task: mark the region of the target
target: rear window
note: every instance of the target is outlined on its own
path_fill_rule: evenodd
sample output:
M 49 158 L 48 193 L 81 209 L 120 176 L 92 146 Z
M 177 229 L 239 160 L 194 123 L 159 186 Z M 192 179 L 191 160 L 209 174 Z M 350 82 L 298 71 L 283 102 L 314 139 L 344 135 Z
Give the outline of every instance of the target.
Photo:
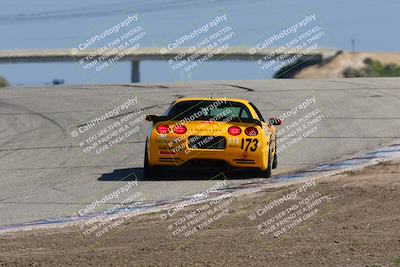
M 168 116 L 173 120 L 180 120 L 184 119 L 191 120 L 207 120 L 216 117 L 223 119 L 229 117 L 242 119 L 251 118 L 251 115 L 247 107 L 243 104 L 238 102 L 228 101 L 186 101 L 177 103 L 168 110 L 166 114 Z

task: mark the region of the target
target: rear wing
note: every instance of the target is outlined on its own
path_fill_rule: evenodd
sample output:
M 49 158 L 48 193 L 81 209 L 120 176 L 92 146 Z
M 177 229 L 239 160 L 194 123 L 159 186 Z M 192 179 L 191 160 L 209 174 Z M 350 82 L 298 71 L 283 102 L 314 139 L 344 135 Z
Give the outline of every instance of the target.
M 155 124 L 162 121 L 182 121 L 175 118 L 177 117 L 167 116 L 147 115 L 146 118 L 147 122 L 148 121 L 154 122 L 152 123 Z M 254 124 L 260 126 L 262 126 L 262 124 L 260 120 L 252 118 L 234 118 L 230 120 L 230 122 L 249 123 Z M 227 118 L 223 117 L 222 117 L 216 120 L 212 117 L 206 116 L 208 117 L 200 117 L 196 119 L 199 120 L 205 120 L 205 121 L 209 120 L 218 121 L 222 121 Z

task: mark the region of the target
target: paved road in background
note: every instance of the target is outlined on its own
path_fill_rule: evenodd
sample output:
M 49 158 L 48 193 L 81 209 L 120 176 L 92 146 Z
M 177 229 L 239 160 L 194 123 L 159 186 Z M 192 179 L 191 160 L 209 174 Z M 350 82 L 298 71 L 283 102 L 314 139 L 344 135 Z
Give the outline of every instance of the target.
M 174 99 L 190 96 L 209 96 L 243 98 L 254 102 L 265 117 L 278 116 L 314 97 L 316 102 L 284 121 L 284 128 L 308 113 L 318 109 L 324 116 L 316 132 L 284 150 L 279 156 L 279 167 L 274 175 L 305 168 L 340 158 L 350 154 L 391 142 L 391 140 L 400 136 L 400 79 L 395 78 L 375 79 L 310 80 L 227 81 L 197 83 L 105 85 L 91 86 L 69 86 L 34 88 L 12 88 L 0 90 L 0 226 L 9 225 L 43 219 L 70 216 L 86 206 L 125 185 L 136 176 L 140 180 L 135 190 L 140 190 L 148 202 L 173 199 L 200 192 L 215 184 L 215 181 L 187 176 L 171 177 L 164 181 L 144 181 L 142 175 L 144 144 L 148 123 L 141 121 L 139 131 L 100 156 L 85 153 L 70 133 L 102 113 L 127 99 L 137 97 L 137 103 L 132 108 L 139 108 L 146 114 L 161 114 Z M 122 196 L 99 208 L 105 208 L 124 200 Z M 229 183 L 237 184 L 249 182 L 249 179 L 232 179 Z

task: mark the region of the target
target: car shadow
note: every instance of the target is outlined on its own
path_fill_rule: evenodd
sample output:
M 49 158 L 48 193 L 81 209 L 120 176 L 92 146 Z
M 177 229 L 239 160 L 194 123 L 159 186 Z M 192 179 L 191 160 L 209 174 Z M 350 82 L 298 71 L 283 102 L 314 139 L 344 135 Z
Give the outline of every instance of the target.
M 175 181 L 182 180 L 180 181 L 195 180 L 221 180 L 230 179 L 234 180 L 245 179 L 251 179 L 256 177 L 244 172 L 237 171 L 233 172 L 231 171 L 227 172 L 221 171 L 205 171 L 197 170 L 189 175 L 189 171 L 178 170 L 169 171 L 167 175 L 162 175 L 161 177 L 153 178 L 144 178 L 144 171 L 143 167 L 137 167 L 135 168 L 116 169 L 109 173 L 104 173 L 96 180 L 101 181 L 131 181 L 135 180 L 144 181 Z
M 116 169 L 112 171 L 114 172 L 108 173 L 104 173 L 96 180 L 101 181 L 126 181 L 143 180 L 144 178 L 143 172 L 143 168 L 126 168 L 124 169 Z

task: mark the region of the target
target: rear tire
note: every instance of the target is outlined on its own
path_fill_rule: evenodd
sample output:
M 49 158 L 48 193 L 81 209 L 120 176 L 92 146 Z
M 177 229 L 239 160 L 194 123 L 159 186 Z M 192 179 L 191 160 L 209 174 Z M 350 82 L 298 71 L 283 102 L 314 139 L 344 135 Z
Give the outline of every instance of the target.
M 272 175 L 272 162 L 273 164 L 272 157 L 272 153 L 271 149 L 269 149 L 268 156 L 268 166 L 266 170 L 264 171 L 260 171 L 260 176 L 264 178 L 270 178 Z
M 143 173 L 144 179 L 157 179 L 161 178 L 161 173 L 159 169 L 159 168 L 149 166 L 148 156 L 147 145 L 147 141 L 146 139 L 145 149 L 144 162 L 144 166 Z
M 272 169 L 276 169 L 278 166 L 278 158 L 276 146 L 276 142 L 275 144 L 275 149 L 274 158 L 272 164 Z

